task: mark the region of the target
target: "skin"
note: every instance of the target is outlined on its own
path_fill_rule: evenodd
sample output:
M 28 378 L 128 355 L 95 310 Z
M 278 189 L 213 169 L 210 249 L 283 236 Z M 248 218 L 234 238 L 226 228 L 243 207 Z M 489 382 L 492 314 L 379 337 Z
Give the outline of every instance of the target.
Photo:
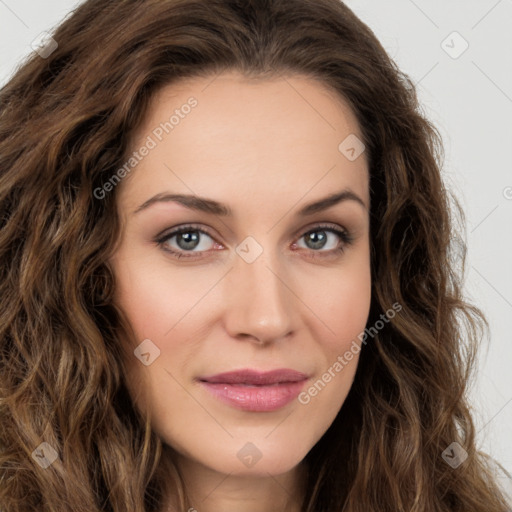
M 310 78 L 295 75 L 262 80 L 247 79 L 234 71 L 216 77 L 196 78 L 166 86 L 155 95 L 144 122 L 131 141 L 134 150 L 140 147 L 155 128 L 194 95 L 199 104 L 175 126 L 118 186 L 118 208 L 122 223 L 122 239 L 111 261 L 118 285 L 116 300 L 130 321 L 137 340 L 126 341 L 127 382 L 135 404 L 152 417 L 155 432 L 175 451 L 174 460 L 184 479 L 194 507 L 199 512 L 300 511 L 305 467 L 300 462 L 333 422 L 351 387 L 360 355 L 356 354 L 307 405 L 295 400 L 274 412 L 246 412 L 218 401 L 197 381 L 198 377 L 244 368 L 267 370 L 290 367 L 308 374 L 307 391 L 348 349 L 367 324 L 371 295 L 369 244 L 369 187 L 366 154 L 351 162 L 337 148 L 350 133 L 362 137 L 356 118 L 346 103 L 322 84 Z M 163 192 L 191 194 L 216 200 L 232 208 L 232 218 L 189 209 L 173 201 L 159 201 L 135 213 L 148 199 Z M 306 217 L 296 214 L 305 205 L 348 188 L 363 201 L 346 200 Z M 154 240 L 189 222 L 210 230 L 211 236 L 188 230 L 200 238 L 195 247 L 173 235 L 160 245 Z M 160 355 L 146 367 L 134 354 L 134 349 L 147 338 L 160 350 Z M 264 251 L 250 264 L 235 250 L 250 235 Z M 236 454 L 250 441 L 262 457 L 249 468 Z M 329 229 L 316 227 L 324 222 L 349 233 L 353 240 L 349 244 Z M 174 258 L 165 248 L 201 255 L 195 258 Z M 304 236 L 315 228 L 314 235 L 327 237 L 323 245 Z M 169 495 L 169 511 L 177 506 Z

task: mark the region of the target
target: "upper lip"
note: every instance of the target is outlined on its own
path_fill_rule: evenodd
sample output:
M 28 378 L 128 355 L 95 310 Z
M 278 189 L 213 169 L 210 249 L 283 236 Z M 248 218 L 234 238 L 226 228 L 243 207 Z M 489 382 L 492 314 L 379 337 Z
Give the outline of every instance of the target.
M 243 369 L 199 378 L 200 381 L 211 383 L 238 384 L 261 385 L 270 385 L 278 383 L 294 382 L 298 382 L 308 379 L 307 375 L 301 372 L 291 369 L 278 369 L 270 371 L 261 371 L 250 369 Z

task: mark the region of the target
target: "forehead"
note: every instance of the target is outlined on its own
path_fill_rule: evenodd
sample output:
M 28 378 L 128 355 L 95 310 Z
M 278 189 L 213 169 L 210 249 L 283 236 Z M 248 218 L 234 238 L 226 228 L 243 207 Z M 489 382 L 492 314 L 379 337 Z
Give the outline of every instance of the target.
M 196 77 L 165 86 L 154 95 L 145 117 L 130 144 L 130 150 L 135 151 L 151 138 L 155 144 L 129 177 L 128 193 L 141 197 L 167 189 L 225 198 L 226 189 L 241 198 L 244 194 L 268 200 L 275 199 L 274 195 L 292 194 L 296 199 L 314 189 L 318 190 L 317 195 L 349 186 L 366 200 L 368 192 L 367 160 L 364 152 L 352 162 L 341 150 L 339 145 L 353 136 L 362 141 L 362 135 L 354 113 L 341 97 L 322 83 L 307 77 L 292 75 L 269 79 L 251 79 L 234 72 L 210 77 Z

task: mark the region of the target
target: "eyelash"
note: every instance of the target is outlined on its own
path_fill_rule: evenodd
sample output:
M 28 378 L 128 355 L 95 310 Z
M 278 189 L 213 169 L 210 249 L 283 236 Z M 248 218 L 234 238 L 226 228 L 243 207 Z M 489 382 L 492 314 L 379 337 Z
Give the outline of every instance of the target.
M 186 225 L 156 238 L 154 242 L 166 252 L 177 258 L 190 258 L 197 259 L 205 257 L 198 254 L 209 251 L 200 251 L 196 252 L 190 251 L 177 251 L 169 248 L 164 244 L 175 236 L 183 233 L 192 232 L 199 232 L 208 236 L 214 240 L 213 235 L 203 228 L 190 224 L 192 225 Z M 340 245 L 336 248 L 328 251 L 314 250 L 309 251 L 313 253 L 311 258 L 324 258 L 337 255 L 343 253 L 346 247 L 353 243 L 353 237 L 347 231 L 327 224 L 321 224 L 303 233 L 299 239 L 311 233 L 322 231 L 328 231 L 337 235 L 341 240 Z

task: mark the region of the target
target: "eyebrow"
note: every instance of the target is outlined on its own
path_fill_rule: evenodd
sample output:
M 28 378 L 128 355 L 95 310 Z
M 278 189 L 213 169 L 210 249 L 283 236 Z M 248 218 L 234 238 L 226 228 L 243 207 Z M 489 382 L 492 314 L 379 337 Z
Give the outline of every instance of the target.
M 148 208 L 155 203 L 164 202 L 176 202 L 184 206 L 189 209 L 225 217 L 233 216 L 233 212 L 228 206 L 214 200 L 194 195 L 164 193 L 160 193 L 150 198 L 137 208 L 133 213 L 136 214 Z M 366 210 L 368 210 L 363 200 L 351 190 L 346 189 L 340 192 L 332 194 L 326 197 L 307 204 L 298 211 L 297 215 L 303 217 L 308 216 L 327 209 L 342 202 L 349 201 L 354 201 L 359 204 Z

